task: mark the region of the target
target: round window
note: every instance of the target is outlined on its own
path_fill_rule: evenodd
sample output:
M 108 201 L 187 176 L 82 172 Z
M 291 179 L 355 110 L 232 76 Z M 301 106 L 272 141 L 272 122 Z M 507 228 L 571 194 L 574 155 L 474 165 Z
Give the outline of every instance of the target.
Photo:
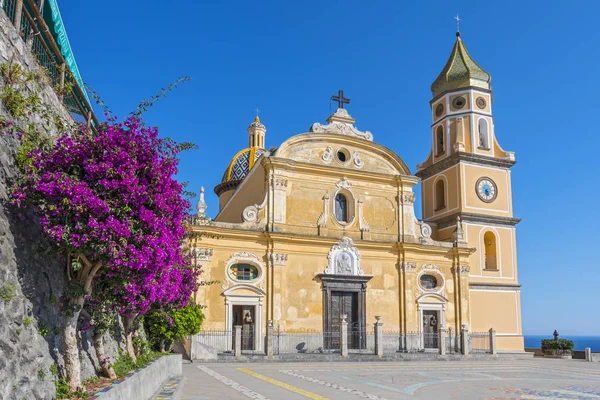
M 435 276 L 431 275 L 421 275 L 420 280 L 421 286 L 425 289 L 435 289 L 437 286 L 437 280 Z
M 436 115 L 437 117 L 441 116 L 444 111 L 444 107 L 442 103 L 438 104 L 435 110 Z
M 349 154 L 348 150 L 344 149 L 339 149 L 337 152 L 337 158 L 340 162 L 344 163 L 349 160 L 350 157 Z
M 465 106 L 466 102 L 466 100 L 464 97 L 460 96 L 458 97 L 456 97 L 453 101 L 453 106 L 458 109 L 459 109 Z
M 240 264 L 235 264 L 230 267 L 231 274 L 233 278 L 237 280 L 246 281 L 255 280 L 258 276 L 258 270 L 256 266 L 250 264 L 246 264 L 238 263 Z

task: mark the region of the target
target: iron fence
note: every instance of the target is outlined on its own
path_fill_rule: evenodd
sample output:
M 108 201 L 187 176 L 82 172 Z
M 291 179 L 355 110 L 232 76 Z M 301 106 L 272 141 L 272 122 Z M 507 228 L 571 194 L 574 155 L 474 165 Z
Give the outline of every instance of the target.
M 461 336 L 459 332 L 458 334 L 454 331 L 449 328 L 446 332 L 445 341 L 445 346 L 446 354 L 456 354 L 461 352 Z
M 230 352 L 233 348 L 233 344 L 235 339 L 233 330 L 209 329 L 202 329 L 198 334 L 191 336 L 192 347 L 194 343 L 204 344 L 202 345 L 208 346 L 214 349 L 218 352 Z
M 469 335 L 468 346 L 469 344 L 469 351 L 475 353 L 491 353 L 490 340 L 490 336 L 489 332 L 471 332 Z
M 325 332 L 321 331 L 301 330 L 296 331 L 286 330 L 276 326 L 273 330 L 273 354 L 313 353 L 332 353 L 340 351 L 340 331 Z
M 382 331 L 382 341 L 381 345 L 384 353 L 396 352 L 401 351 L 402 347 L 402 337 L 399 331 Z
M 373 327 L 355 326 L 349 326 L 348 335 L 348 351 L 352 353 L 369 354 L 375 354 L 375 333 Z

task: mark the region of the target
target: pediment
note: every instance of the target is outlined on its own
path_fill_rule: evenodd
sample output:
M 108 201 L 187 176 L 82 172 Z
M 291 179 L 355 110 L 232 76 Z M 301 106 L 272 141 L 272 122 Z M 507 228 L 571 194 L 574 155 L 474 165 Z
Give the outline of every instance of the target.
M 266 292 L 258 287 L 252 285 L 246 284 L 239 284 L 228 288 L 222 292 L 222 295 L 227 296 L 259 296 L 261 297 L 266 295 Z
M 299 162 L 325 166 L 396 175 L 397 174 L 410 175 L 410 170 L 399 156 L 386 147 L 368 140 L 354 137 L 321 132 L 321 133 L 310 132 L 291 137 L 282 144 L 271 156 L 285 158 Z M 340 161 L 336 154 L 341 151 L 345 153 L 346 161 Z

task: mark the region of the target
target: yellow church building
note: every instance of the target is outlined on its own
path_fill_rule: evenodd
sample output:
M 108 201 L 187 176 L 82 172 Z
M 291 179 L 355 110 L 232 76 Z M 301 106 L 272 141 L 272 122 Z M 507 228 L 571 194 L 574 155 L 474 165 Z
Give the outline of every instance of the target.
M 501 149 L 494 127 L 490 76 L 471 57 L 458 34 L 449 59 L 431 86 L 431 149 L 426 160 L 417 166 L 415 174 L 394 151 L 375 141 L 372 132 L 360 130 L 344 106 L 349 102 L 341 91 L 335 98 L 340 106 L 324 123 L 314 123 L 308 132 L 294 135 L 272 151 L 265 148 L 266 128 L 257 117 L 248 128 L 249 146 L 234 155 L 215 191 L 219 198 L 219 211 L 214 219 L 206 219 L 203 189 L 193 229 L 206 235 L 190 242 L 196 261 L 203 266 L 202 280 L 219 282 L 199 289 L 195 300 L 205 307 L 205 328 L 232 330 L 235 325 L 251 324 L 254 337 L 252 347 L 261 350 L 268 321 L 289 331 L 310 330 L 328 332 L 339 329 L 341 316 L 346 313 L 349 326 L 369 327 L 379 315 L 387 331 L 428 333 L 443 329 L 483 332 L 495 328 L 498 351 L 523 351 L 520 294 L 517 272 L 516 225 L 520 220 L 513 217 L 510 168 L 516 163 L 514 153 Z M 413 187 L 421 181 L 422 221 L 415 216 Z

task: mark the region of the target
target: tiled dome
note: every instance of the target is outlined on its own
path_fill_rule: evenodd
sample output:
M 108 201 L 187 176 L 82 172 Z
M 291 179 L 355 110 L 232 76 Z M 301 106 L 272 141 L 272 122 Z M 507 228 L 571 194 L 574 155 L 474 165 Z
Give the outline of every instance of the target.
M 265 151 L 265 149 L 259 148 L 246 148 L 237 153 L 230 162 L 222 178 L 222 182 L 244 179 L 254 165 L 256 161 Z
M 218 195 L 222 192 L 236 187 L 247 175 L 261 155 L 267 151 L 265 149 L 256 147 L 246 148 L 238 152 L 232 159 L 224 173 L 220 184 L 215 187 L 215 191 Z

